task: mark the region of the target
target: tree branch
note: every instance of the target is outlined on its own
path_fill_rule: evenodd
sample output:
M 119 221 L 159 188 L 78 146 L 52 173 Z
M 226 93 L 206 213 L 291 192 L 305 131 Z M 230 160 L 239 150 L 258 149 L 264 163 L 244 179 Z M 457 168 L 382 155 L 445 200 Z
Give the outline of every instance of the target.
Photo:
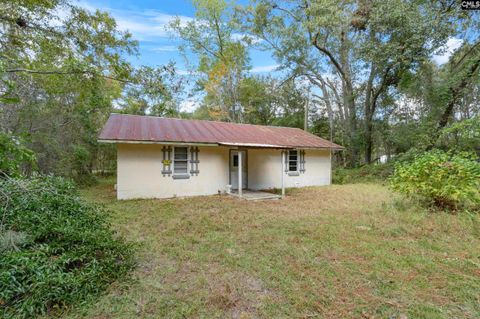
M 8 69 L 3 72 L 10 73 L 24 73 L 44 75 L 54 75 L 52 74 L 61 75 L 84 74 L 100 76 L 101 77 L 112 80 L 124 83 L 126 83 L 137 84 L 131 81 L 110 76 L 101 74 L 90 71 L 79 70 L 77 71 L 69 71 L 47 70 L 33 70 L 22 68 L 18 68 L 14 69 Z
M 317 32 L 314 37 L 312 43 L 318 50 L 326 55 L 335 67 L 340 74 L 343 80 L 346 80 L 346 76 L 344 71 L 340 64 L 338 62 L 330 51 L 323 47 L 318 44 L 318 41 L 319 33 Z

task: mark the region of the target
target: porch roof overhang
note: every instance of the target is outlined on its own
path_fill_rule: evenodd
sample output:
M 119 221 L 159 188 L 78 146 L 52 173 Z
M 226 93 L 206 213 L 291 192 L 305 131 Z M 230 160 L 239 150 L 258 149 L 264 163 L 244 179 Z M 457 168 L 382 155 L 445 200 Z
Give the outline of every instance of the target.
M 298 147 L 278 145 L 265 144 L 245 143 L 208 143 L 188 142 L 178 141 L 180 142 L 164 141 L 150 141 L 128 140 L 117 140 L 97 139 L 97 142 L 101 143 L 120 144 L 150 144 L 173 145 L 198 146 L 208 146 L 212 147 L 218 146 L 249 149 L 281 149 L 285 150 L 290 149 L 316 149 L 320 150 L 324 149 L 335 150 L 342 150 L 345 148 L 317 147 Z

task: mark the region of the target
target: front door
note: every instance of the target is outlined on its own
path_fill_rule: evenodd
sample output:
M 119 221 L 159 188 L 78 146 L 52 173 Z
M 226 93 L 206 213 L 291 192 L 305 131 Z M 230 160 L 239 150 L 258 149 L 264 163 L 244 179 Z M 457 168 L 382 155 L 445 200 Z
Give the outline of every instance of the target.
M 238 182 L 239 160 L 239 152 L 241 152 L 242 163 L 242 189 L 248 188 L 247 187 L 247 167 L 246 163 L 247 163 L 246 159 L 247 155 L 246 151 L 231 150 L 230 155 L 230 183 L 233 189 L 237 190 L 239 181 Z

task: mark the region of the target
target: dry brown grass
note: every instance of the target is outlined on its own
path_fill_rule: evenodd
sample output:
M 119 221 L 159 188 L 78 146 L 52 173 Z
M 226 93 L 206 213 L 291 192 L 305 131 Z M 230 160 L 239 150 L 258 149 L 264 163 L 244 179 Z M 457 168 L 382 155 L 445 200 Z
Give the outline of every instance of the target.
M 478 216 L 426 212 L 410 202 L 401 199 L 381 185 L 364 184 L 318 187 L 290 190 L 287 199 L 278 201 L 248 202 L 225 196 L 216 196 L 166 200 L 115 201 L 111 181 L 84 191 L 85 197 L 93 201 L 102 202 L 112 210 L 114 226 L 130 240 L 140 244 L 137 257 L 138 264 L 131 281 L 117 284 L 94 305 L 71 313 L 70 317 L 115 318 L 398 318 L 404 315 L 410 318 L 480 318 L 480 229 Z

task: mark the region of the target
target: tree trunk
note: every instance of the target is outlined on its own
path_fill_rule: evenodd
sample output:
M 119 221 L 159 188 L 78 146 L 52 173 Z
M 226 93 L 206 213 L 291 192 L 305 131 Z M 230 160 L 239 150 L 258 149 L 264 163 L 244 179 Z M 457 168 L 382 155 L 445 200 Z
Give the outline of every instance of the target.
M 372 63 L 369 76 L 367 81 L 366 90 L 364 109 L 365 119 L 365 129 L 364 133 L 365 145 L 365 150 L 364 159 L 366 164 L 370 164 L 372 160 L 373 142 L 373 117 L 375 109 L 376 95 L 372 96 L 373 92 L 373 82 L 376 74 L 375 73 L 376 69 Z
M 357 120 L 356 115 L 355 102 L 353 94 L 353 87 L 350 81 L 344 81 L 343 86 L 344 105 L 348 111 L 349 115 L 348 122 L 348 134 L 350 147 L 349 166 L 356 167 L 358 163 L 358 147 L 356 139 L 357 131 Z
M 331 99 L 329 90 L 328 89 L 326 82 L 321 77 L 320 80 L 320 86 L 323 96 L 323 100 L 324 100 L 327 111 L 328 118 L 329 122 L 329 129 L 330 141 L 333 142 L 334 130 L 334 116 L 333 112 Z
M 357 123 L 355 99 L 354 94 L 353 85 L 351 77 L 351 71 L 349 61 L 349 45 L 344 32 L 342 30 L 340 52 L 340 64 L 342 68 L 343 75 L 342 80 L 343 102 L 349 114 L 348 121 L 348 130 L 350 158 L 349 159 L 349 166 L 356 167 L 358 163 L 358 159 L 357 130 Z

